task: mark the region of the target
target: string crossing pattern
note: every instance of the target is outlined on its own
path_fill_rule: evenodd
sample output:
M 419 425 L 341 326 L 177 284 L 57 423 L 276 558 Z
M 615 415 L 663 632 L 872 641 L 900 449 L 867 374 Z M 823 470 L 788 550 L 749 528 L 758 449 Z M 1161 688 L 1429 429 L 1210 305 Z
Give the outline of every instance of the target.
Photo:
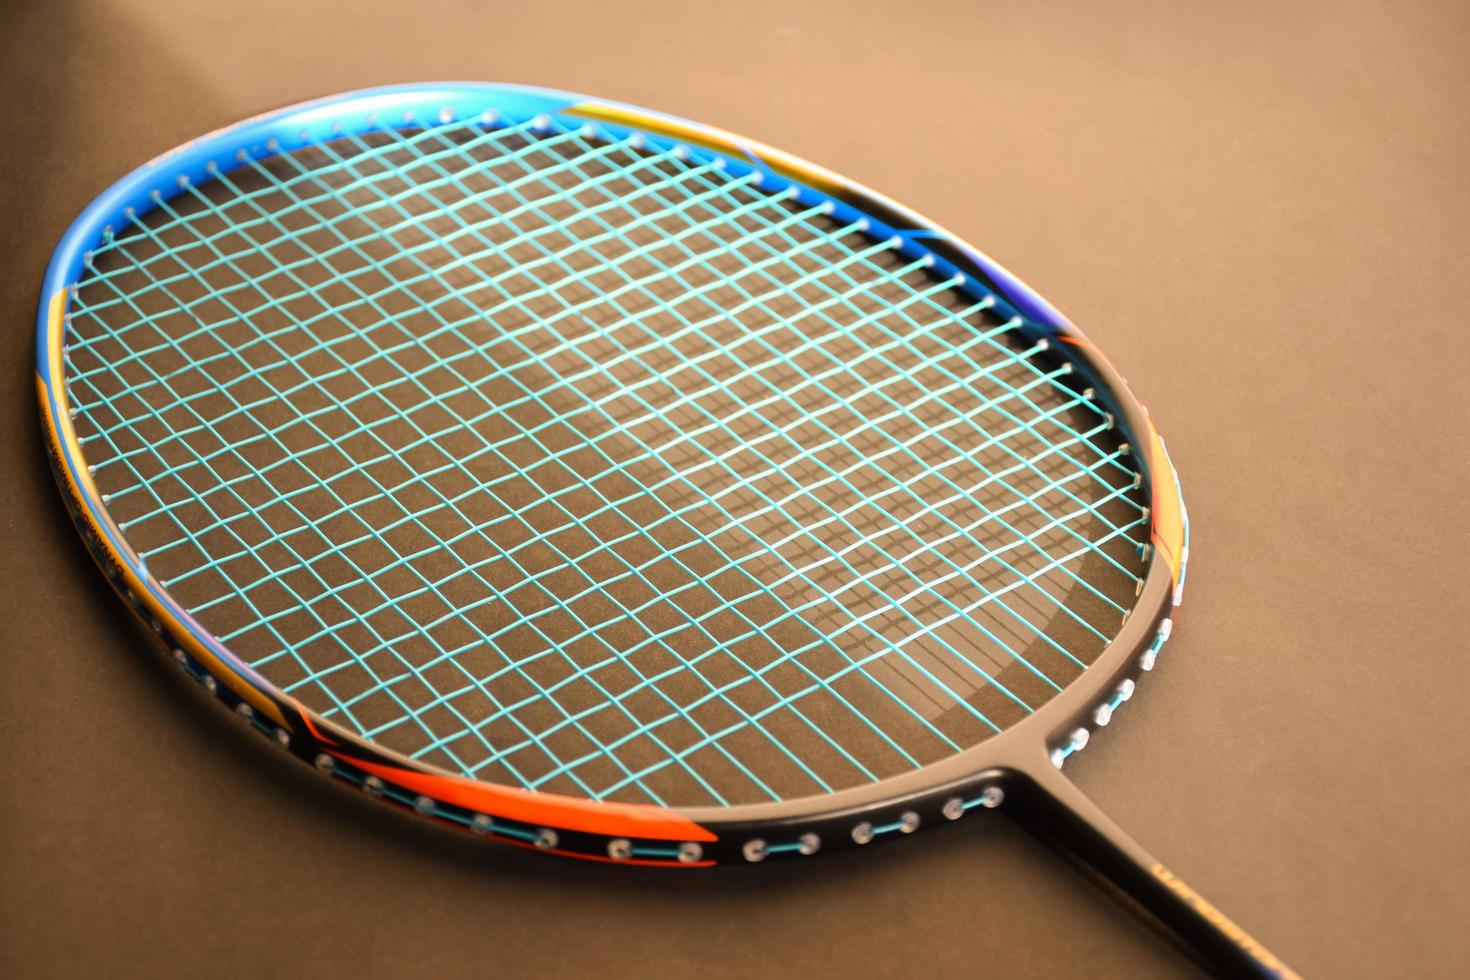
M 389 749 L 476 778 L 590 798 L 689 806 L 789 799 L 877 780 L 945 758 L 1021 720 L 1078 676 L 1114 635 L 1138 588 L 1148 527 L 1137 466 L 1106 413 L 994 298 L 975 298 L 869 229 L 728 168 L 719 157 L 537 120 L 518 124 L 454 121 L 378 131 L 240 161 L 128 218 L 89 255 L 65 327 L 67 382 L 79 437 L 109 509 L 153 577 L 240 657 L 306 706 Z

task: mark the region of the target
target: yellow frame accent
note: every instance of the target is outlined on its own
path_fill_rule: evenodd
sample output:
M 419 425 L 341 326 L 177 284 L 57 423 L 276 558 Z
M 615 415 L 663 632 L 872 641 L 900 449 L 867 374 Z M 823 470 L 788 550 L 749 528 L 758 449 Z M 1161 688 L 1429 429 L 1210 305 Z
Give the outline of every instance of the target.
M 120 555 L 112 540 L 125 541 L 100 502 L 101 498 L 86 464 L 71 418 L 65 387 L 62 381 L 64 328 L 68 291 L 62 288 L 51 297 L 48 308 L 48 345 L 51 379 L 37 377 L 37 389 L 48 445 L 57 458 L 66 490 L 76 504 L 74 511 L 85 522 L 117 566 L 126 586 L 158 621 L 174 624 L 177 628 L 168 631 L 184 649 L 258 712 L 285 728 L 291 728 L 279 707 L 245 680 L 231 667 L 223 662 L 184 625 L 174 611 L 158 601 L 149 585 L 133 568 L 142 564 L 136 554 Z M 67 463 L 68 457 L 75 462 L 74 466 Z

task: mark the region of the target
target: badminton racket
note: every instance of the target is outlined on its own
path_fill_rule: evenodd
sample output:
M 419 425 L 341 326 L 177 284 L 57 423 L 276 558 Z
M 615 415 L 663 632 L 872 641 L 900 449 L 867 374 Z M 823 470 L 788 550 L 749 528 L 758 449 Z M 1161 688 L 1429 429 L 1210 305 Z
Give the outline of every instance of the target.
M 266 114 L 190 142 L 122 178 L 79 215 L 53 253 L 38 318 L 38 386 L 46 445 L 75 523 L 113 587 L 189 675 L 276 745 L 367 796 L 480 837 L 591 860 L 677 868 L 800 860 L 1002 811 L 1090 871 L 1214 970 L 1227 974 L 1294 976 L 1284 964 L 1138 846 L 1065 779 L 1061 770 L 1133 695 L 1169 636 L 1189 557 L 1186 510 L 1163 442 L 1118 373 L 1076 327 L 996 263 L 927 219 L 849 180 L 746 138 L 644 109 L 571 94 L 505 85 L 435 83 L 349 93 Z

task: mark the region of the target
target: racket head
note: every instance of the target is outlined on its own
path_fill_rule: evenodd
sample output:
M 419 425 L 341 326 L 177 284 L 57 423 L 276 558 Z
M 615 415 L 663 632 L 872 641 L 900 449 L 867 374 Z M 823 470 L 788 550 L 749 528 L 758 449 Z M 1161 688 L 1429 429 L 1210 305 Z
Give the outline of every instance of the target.
M 445 824 L 513 843 L 580 857 L 671 867 L 799 856 L 903 834 L 1001 803 L 1011 772 L 1039 764 L 1061 764 L 1127 698 L 1169 634 L 1171 609 L 1181 596 L 1187 558 L 1187 519 L 1172 464 L 1150 420 L 1116 371 L 1070 322 L 995 262 L 929 220 L 854 182 L 752 140 L 648 110 L 561 92 L 505 85 L 441 83 L 347 93 L 272 112 L 202 137 L 149 162 L 115 184 L 81 213 L 58 245 L 46 275 L 38 318 L 37 381 L 46 444 L 70 513 L 108 580 L 167 650 L 211 692 L 290 753 L 366 793 Z M 211 632 L 150 572 L 100 492 L 75 424 L 65 347 L 74 291 L 87 277 L 91 253 L 133 223 L 181 196 L 250 164 L 364 134 L 455 126 L 521 127 L 531 134 L 593 130 L 600 141 L 630 141 L 642 150 L 717 165 L 728 178 L 757 180 L 763 192 L 824 210 L 835 223 L 857 226 L 868 240 L 893 242 L 896 256 L 926 264 L 928 275 L 979 301 L 992 297 L 1026 340 L 1049 347 L 1048 358 L 1076 375 L 1071 383 L 1109 414 L 1141 482 L 1138 493 L 1147 509 L 1147 542 L 1134 601 L 1123 624 L 1084 669 L 1022 719 L 971 746 L 911 770 L 824 792 L 751 803 L 670 806 L 577 797 L 477 779 L 399 752 L 305 705 Z

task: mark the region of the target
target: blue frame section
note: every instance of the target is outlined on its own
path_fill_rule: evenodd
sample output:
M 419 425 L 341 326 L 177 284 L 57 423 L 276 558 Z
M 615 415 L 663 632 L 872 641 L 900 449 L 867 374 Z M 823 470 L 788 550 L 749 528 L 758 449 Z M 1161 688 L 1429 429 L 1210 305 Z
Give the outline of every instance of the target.
M 568 92 L 515 85 L 464 82 L 389 86 L 336 95 L 263 114 L 202 136 L 150 160 L 113 184 L 80 213 L 63 235 L 48 266 L 43 283 L 43 300 L 78 281 L 87 251 L 101 240 L 107 228 L 124 223 L 129 209 L 141 215 L 155 208 L 156 196 L 167 199 L 180 193 L 180 179 L 198 183 L 212 179 L 211 165 L 226 173 L 240 166 L 236 153 L 261 157 L 354 133 L 458 119 L 473 119 L 490 110 L 499 118 L 522 123 L 539 115 L 557 116 L 579 104 L 594 103 L 632 110 L 693 129 L 706 128 L 683 119 Z M 946 277 L 962 271 L 932 251 L 927 242 L 939 240 L 955 246 L 999 288 L 999 299 L 1029 321 L 1053 331 L 1076 330 L 1057 310 L 991 258 L 935 228 L 922 217 L 885 199 L 882 204 L 913 223 L 905 229 L 880 220 L 861 208 L 776 173 L 750 149 L 744 159 L 690 145 L 691 156 L 707 159 L 723 155 L 737 174 L 760 169 L 776 190 L 796 185 L 802 203 L 832 202 L 837 221 L 870 220 L 875 237 L 900 236 L 905 257 L 934 256 L 938 273 Z M 49 377 L 49 354 L 45 342 L 47 311 L 43 302 L 38 325 L 38 363 L 42 377 Z M 598 128 L 623 139 L 635 131 L 632 127 L 599 122 Z M 679 141 L 654 134 L 644 134 L 650 145 L 665 150 Z M 863 186 L 849 182 L 852 192 L 863 197 L 879 197 Z M 580 126 L 584 120 L 558 118 L 563 126 Z

